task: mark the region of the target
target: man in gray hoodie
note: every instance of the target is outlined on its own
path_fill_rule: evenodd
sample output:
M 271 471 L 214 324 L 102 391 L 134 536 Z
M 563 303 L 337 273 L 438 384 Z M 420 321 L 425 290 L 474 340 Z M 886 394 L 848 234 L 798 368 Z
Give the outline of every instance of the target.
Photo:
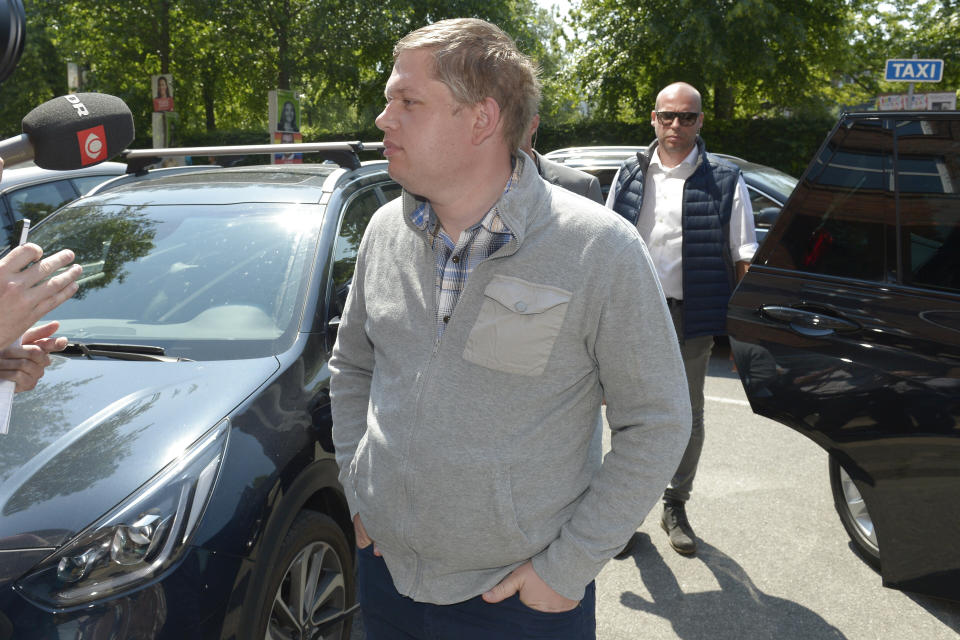
M 498 27 L 478 19 L 445 20 L 412 32 L 397 43 L 383 111 L 378 117 L 391 176 L 403 187 L 403 195 L 374 214 L 362 242 L 330 367 L 335 450 L 357 537 L 359 595 L 367 638 L 519 639 L 536 637 L 594 639 L 595 576 L 626 542 L 667 485 L 690 435 L 690 409 L 674 328 L 645 247 L 636 229 L 600 205 L 542 180 L 531 160 L 518 150 L 539 105 L 539 83 L 534 65 Z M 602 463 L 589 447 L 604 397 L 612 446 Z

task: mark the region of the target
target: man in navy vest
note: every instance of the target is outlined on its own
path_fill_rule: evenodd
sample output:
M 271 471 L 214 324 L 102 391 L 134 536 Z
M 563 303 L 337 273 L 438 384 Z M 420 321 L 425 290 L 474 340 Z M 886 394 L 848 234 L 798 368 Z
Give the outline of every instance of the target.
M 671 311 L 685 366 L 693 417 L 691 438 L 680 464 L 665 494 L 661 525 L 668 534 L 671 546 L 682 555 L 696 552 L 696 537 L 687 519 L 685 503 L 689 499 L 703 443 L 704 382 L 715 335 L 725 335 L 727 305 L 736 282 L 744 274 L 757 247 L 751 201 L 738 167 L 706 152 L 700 133 L 704 118 L 700 93 L 692 86 L 679 81 L 664 88 L 657 97 L 655 110 L 650 113 L 657 139 L 643 152 L 625 162 L 616 175 L 605 204 L 637 226 L 650 252 Z M 636 540 L 635 535 L 617 557 L 628 557 Z

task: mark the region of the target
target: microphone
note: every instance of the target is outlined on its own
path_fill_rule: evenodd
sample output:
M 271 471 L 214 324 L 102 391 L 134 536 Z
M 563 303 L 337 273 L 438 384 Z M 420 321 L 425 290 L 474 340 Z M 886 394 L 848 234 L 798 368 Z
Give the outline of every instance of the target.
M 55 170 L 69 170 L 97 164 L 118 154 L 128 146 L 134 137 L 133 116 L 126 104 L 119 97 L 98 93 L 77 93 L 57 97 L 35 108 L 22 119 L 22 136 L 0 141 L 0 156 L 7 167 L 32 160 L 41 168 Z

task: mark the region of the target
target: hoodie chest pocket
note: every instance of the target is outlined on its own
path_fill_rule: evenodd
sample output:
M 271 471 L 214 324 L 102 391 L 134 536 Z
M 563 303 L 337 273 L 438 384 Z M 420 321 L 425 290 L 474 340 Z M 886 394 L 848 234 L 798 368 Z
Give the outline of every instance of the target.
M 465 360 L 491 369 L 527 376 L 540 376 L 545 369 L 557 336 L 563 324 L 572 293 L 558 288 L 504 276 L 495 276 L 486 287 L 479 315 L 468 337 L 463 354 Z

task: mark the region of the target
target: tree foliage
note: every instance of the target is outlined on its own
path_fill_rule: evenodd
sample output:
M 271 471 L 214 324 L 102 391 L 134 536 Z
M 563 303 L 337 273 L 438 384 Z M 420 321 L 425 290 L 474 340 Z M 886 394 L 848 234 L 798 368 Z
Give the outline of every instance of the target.
M 905 91 L 905 86 L 882 83 L 883 62 L 887 57 L 932 57 L 946 60 L 944 83 L 923 90 L 950 90 L 960 82 L 960 7 L 958 0 L 684 0 L 580 0 L 568 17 L 543 10 L 535 0 L 50 0 L 25 0 L 28 25 L 25 50 L 17 69 L 0 88 L 0 135 L 17 135 L 22 117 L 34 106 L 66 92 L 66 63 L 77 63 L 85 70 L 83 90 L 117 94 L 132 108 L 138 133 L 137 146 L 148 146 L 152 111 L 150 75 L 173 73 L 178 130 L 196 140 L 201 135 L 212 140 L 231 133 L 245 139 L 267 133 L 267 94 L 272 88 L 293 89 L 301 96 L 301 128 L 307 139 L 323 139 L 345 132 L 370 131 L 383 103 L 382 90 L 392 67 L 392 45 L 409 31 L 439 19 L 464 16 L 482 17 L 502 26 L 543 69 L 544 98 L 540 107 L 544 126 L 576 123 L 586 117 L 630 122 L 645 121 L 660 87 L 680 79 L 700 87 L 709 117 L 725 119 L 793 115 L 824 116 L 840 106 L 865 104 L 881 93 Z M 578 35 L 573 38 L 561 31 L 561 24 Z
M 491 3 L 485 0 L 76 0 L 26 0 L 27 42 L 21 64 L 0 90 L 2 97 L 1 122 L 6 134 L 19 133 L 19 121 L 31 107 L 66 92 L 66 62 L 79 63 L 86 71 L 83 89 L 121 96 L 134 113 L 138 134 L 145 138 L 151 123 L 150 75 L 172 72 L 178 127 L 183 132 L 223 129 L 267 131 L 267 92 L 275 88 L 296 90 L 301 97 L 301 122 L 306 132 L 320 134 L 371 127 L 383 104 L 382 91 L 392 65 L 392 45 L 407 32 L 434 21 L 451 17 L 481 17 L 496 23 L 515 38 L 521 48 L 539 60 L 553 74 L 559 66 L 560 54 L 550 46 L 556 27 L 548 13 L 538 8 L 534 0 L 515 0 Z M 548 99 L 547 104 L 556 105 L 563 101 Z
M 718 118 L 729 118 L 739 114 L 803 109 L 817 102 L 811 88 L 822 82 L 849 36 L 846 26 L 851 11 L 846 0 L 584 0 L 572 23 L 583 35 L 584 46 L 576 46 L 573 78 L 579 78 L 586 94 L 595 97 L 597 109 L 608 115 L 627 117 L 648 115 L 660 88 L 680 79 L 698 87 L 704 97 L 704 108 Z

